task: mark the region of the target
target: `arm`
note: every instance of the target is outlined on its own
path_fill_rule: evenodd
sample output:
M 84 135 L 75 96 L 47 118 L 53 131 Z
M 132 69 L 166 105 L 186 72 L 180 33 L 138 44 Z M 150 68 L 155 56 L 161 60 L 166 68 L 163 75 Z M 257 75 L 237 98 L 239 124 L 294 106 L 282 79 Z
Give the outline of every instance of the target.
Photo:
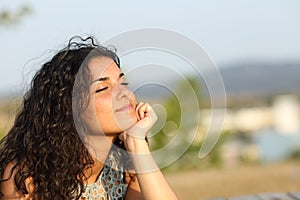
M 129 152 L 135 168 L 139 185 L 143 198 L 147 200 L 154 200 L 161 199 L 176 200 L 178 199 L 166 180 L 164 176 L 157 165 L 152 156 L 147 143 L 144 139 L 151 128 L 157 119 L 157 117 L 150 105 L 141 103 L 136 107 L 138 118 L 138 122 L 120 136 L 124 142 Z
M 134 176 L 130 181 L 128 185 L 128 190 L 127 188 L 126 196 L 125 200 L 133 200 L 131 199 L 138 200 L 142 200 L 144 199 L 142 194 L 141 191 L 138 180 L 135 174 Z
M 137 176 L 138 180 L 141 190 L 144 199 L 167 199 L 174 200 L 178 199 L 166 180 L 164 176 L 156 164 L 150 153 L 148 146 L 146 142 L 141 140 L 141 141 L 136 142 L 135 148 L 135 152 L 141 152 L 145 153 L 140 155 L 136 154 L 132 156 L 133 163 L 137 172 Z

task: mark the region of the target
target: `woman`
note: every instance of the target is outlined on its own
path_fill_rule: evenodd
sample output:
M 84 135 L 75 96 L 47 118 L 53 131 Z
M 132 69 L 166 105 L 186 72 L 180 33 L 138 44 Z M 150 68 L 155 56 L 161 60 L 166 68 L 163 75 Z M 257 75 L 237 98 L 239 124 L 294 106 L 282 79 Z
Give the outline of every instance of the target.
M 92 36 L 85 39 L 76 37 L 71 39 L 67 47 L 58 53 L 37 72 L 33 79 L 30 90 L 25 94 L 23 106 L 16 118 L 14 125 L 5 138 L 1 141 L 0 158 L 0 190 L 2 199 L 153 199 L 178 199 L 170 187 L 151 156 L 146 140 L 147 133 L 153 125 L 157 117 L 149 104 L 141 102 L 137 103 L 134 94 L 127 87 L 124 75 L 121 71 L 119 59 L 113 51 L 96 44 Z

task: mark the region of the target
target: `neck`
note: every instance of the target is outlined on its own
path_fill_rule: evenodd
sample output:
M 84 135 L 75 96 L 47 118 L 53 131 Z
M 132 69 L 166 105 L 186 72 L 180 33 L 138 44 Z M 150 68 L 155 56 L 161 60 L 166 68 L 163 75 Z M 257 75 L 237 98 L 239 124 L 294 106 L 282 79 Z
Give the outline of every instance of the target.
M 85 141 L 86 147 L 94 159 L 102 163 L 105 163 L 106 158 L 112 146 L 115 139 L 115 136 L 96 135 L 86 135 L 84 139 Z
M 86 184 L 90 184 L 95 182 L 101 171 L 103 167 L 109 152 L 112 146 L 113 142 L 115 138 L 114 136 L 96 135 L 85 135 L 84 139 L 86 147 L 93 158 L 94 160 L 94 165 L 90 168 L 85 170 L 86 177 L 88 177 L 86 181 Z

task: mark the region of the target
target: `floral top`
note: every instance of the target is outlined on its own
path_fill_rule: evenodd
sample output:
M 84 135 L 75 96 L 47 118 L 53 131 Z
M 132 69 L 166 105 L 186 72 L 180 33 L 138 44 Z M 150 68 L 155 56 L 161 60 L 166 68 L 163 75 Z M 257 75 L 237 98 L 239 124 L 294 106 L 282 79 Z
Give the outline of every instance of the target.
M 127 190 L 127 186 L 124 180 L 124 170 L 122 165 L 120 165 L 121 150 L 119 148 L 114 151 L 111 151 L 101 172 L 95 183 L 86 185 L 85 189 L 81 197 L 82 200 L 120 200 L 125 199 L 125 195 Z

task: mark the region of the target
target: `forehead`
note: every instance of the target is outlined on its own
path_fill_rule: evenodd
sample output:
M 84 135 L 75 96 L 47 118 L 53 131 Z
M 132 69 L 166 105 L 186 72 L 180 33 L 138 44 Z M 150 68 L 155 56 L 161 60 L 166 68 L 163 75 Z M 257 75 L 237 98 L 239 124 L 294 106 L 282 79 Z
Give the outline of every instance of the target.
M 96 57 L 92 59 L 91 59 L 88 65 L 89 68 L 92 76 L 95 79 L 103 77 L 108 77 L 119 76 L 119 75 L 121 72 L 120 68 L 117 65 L 111 58 L 107 57 Z

